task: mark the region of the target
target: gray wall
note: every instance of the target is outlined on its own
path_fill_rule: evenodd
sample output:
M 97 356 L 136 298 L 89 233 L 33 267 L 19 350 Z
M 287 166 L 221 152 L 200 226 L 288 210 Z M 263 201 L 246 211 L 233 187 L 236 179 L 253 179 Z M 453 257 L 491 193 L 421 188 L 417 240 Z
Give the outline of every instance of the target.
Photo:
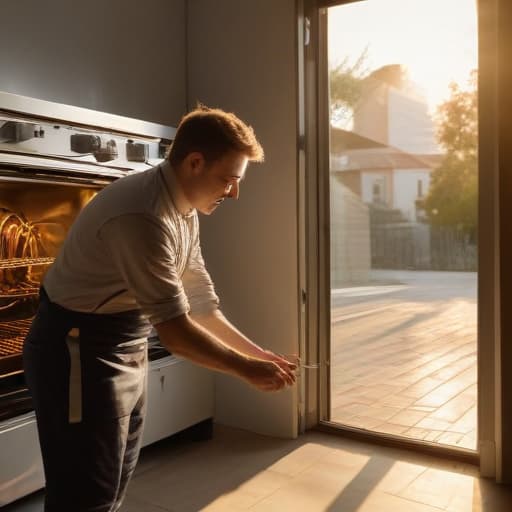
M 202 225 L 204 253 L 220 293 L 224 311 L 240 328 L 261 345 L 283 353 L 296 353 L 298 349 L 296 182 L 297 126 L 295 0 L 192 0 L 148 0 L 142 3 L 134 0 L 91 0 L 87 2 L 18 0 L 2 3 L 0 14 L 0 90 L 13 93 L 176 126 L 187 107 L 187 94 L 191 95 L 189 108 L 198 100 L 236 112 L 253 125 L 266 151 L 266 164 L 252 166 L 243 185 L 240 202 L 225 205 Z M 229 378 L 220 377 L 217 382 L 217 418 L 224 423 L 284 436 L 296 435 L 297 419 L 295 390 L 272 395 L 260 393 Z
M 252 164 L 241 187 L 240 200 L 227 202 L 211 217 L 202 219 L 201 234 L 204 256 L 220 295 L 222 309 L 237 326 L 257 343 L 282 353 L 298 353 L 297 174 L 296 9 L 294 0 L 193 0 L 188 3 L 189 84 L 188 95 L 193 107 L 195 100 L 235 112 L 253 127 L 266 152 L 265 164 Z M 220 376 L 217 380 L 216 418 L 219 422 L 274 435 L 291 436 L 297 433 L 296 390 L 272 394 L 260 393 L 229 377 Z
M 0 11 L 0 90 L 13 93 L 176 126 L 186 107 L 185 90 L 185 0 L 147 0 L 143 2 L 132 0 L 93 0 L 78 2 L 66 0 L 17 0 L 1 2 Z

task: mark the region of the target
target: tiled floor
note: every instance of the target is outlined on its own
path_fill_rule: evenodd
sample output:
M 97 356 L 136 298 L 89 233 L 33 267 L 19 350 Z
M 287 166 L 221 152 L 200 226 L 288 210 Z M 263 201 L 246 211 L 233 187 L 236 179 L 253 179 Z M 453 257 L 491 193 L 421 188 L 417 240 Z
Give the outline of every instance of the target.
M 476 273 L 452 272 L 373 271 L 374 286 L 356 287 L 334 290 L 332 300 L 331 363 L 331 420 L 360 428 L 476 450 L 477 403 L 476 328 L 477 315 L 476 300 Z
M 312 431 L 295 440 L 279 440 L 216 425 L 213 441 L 195 443 L 181 439 L 165 440 L 144 450 L 122 512 L 192 512 L 201 511 L 218 512 L 438 512 L 510 512 L 512 508 L 512 488 L 497 485 L 490 481 L 478 478 L 476 467 L 442 460 L 395 449 L 373 446 Z M 4 512 L 41 512 L 41 494 L 36 494 L 22 502 L 6 507 Z

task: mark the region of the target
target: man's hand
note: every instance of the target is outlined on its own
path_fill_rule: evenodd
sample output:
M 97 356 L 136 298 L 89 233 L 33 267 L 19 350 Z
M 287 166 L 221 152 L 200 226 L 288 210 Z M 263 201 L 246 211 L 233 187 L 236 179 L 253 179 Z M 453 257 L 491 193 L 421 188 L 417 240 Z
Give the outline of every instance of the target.
M 294 384 L 296 379 L 291 363 L 281 365 L 274 361 L 258 359 L 249 359 L 241 376 L 246 381 L 261 391 L 278 391 L 288 385 L 290 386 Z
M 262 355 L 260 357 L 265 360 L 274 362 L 279 365 L 282 369 L 286 370 L 290 370 L 293 372 L 297 372 L 300 367 L 300 358 L 296 355 L 279 355 L 269 350 L 264 350 Z

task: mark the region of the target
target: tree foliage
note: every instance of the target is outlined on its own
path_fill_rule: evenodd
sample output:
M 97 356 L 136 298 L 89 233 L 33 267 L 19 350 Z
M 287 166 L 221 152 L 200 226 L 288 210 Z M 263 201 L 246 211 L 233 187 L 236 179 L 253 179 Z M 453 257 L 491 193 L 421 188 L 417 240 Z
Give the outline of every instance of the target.
M 473 71 L 469 83 L 469 88 L 464 90 L 454 83 L 450 85 L 451 92 L 450 98 L 438 107 L 438 129 L 437 134 L 439 143 L 444 147 L 446 153 L 439 167 L 432 172 L 429 193 L 421 205 L 424 209 L 428 219 L 432 225 L 455 227 L 467 233 L 473 240 L 476 236 L 477 224 L 478 177 L 478 157 L 477 78 L 476 71 Z
M 345 125 L 353 117 L 353 109 L 361 97 L 362 87 L 362 83 L 367 72 L 365 66 L 368 50 L 366 48 L 353 64 L 349 64 L 349 60 L 346 56 L 342 62 L 330 69 L 329 74 L 330 102 L 330 111 L 331 123 L 335 125 Z

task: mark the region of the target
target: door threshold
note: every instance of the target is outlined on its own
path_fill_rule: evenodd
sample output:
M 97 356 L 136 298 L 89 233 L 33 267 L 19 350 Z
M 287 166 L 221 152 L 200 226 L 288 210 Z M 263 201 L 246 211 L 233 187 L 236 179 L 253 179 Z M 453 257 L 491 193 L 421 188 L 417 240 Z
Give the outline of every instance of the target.
M 463 448 L 456 448 L 445 445 L 441 445 L 420 440 L 415 440 L 393 435 L 365 430 L 336 423 L 327 421 L 323 421 L 311 429 L 314 430 L 352 439 L 366 443 L 408 450 L 417 453 L 439 457 L 445 459 L 479 466 L 480 460 L 479 452 Z

